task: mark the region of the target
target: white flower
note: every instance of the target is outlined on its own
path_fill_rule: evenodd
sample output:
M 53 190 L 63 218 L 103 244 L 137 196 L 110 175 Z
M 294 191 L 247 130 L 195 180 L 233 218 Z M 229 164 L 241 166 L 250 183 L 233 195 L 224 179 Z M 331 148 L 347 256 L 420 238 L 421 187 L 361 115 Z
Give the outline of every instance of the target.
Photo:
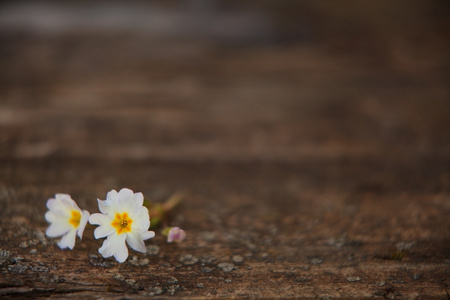
M 168 244 L 169 243 L 176 241 L 174 242 L 180 242 L 182 241 L 186 238 L 186 234 L 184 230 L 178 227 L 173 227 L 169 230 L 168 234 L 167 239 Z
M 77 234 L 81 240 L 85 227 L 90 215 L 88 211 L 84 210 L 82 211 L 71 197 L 70 195 L 64 194 L 56 194 L 55 197 L 47 201 L 47 206 L 49 210 L 45 215 L 46 220 L 51 223 L 46 232 L 47 236 L 52 237 L 57 237 L 62 236 L 62 239 L 58 242 L 58 246 L 62 249 L 68 248 L 73 250 L 75 243 L 76 236 Z
M 92 214 L 88 222 L 101 226 L 95 229 L 94 234 L 96 239 L 107 237 L 99 251 L 105 258 L 113 256 L 121 263 L 127 259 L 128 255 L 128 250 L 124 241 L 133 249 L 139 252 L 145 253 L 146 251 L 144 240 L 154 237 L 155 233 L 148 230 L 150 226 L 150 219 L 148 209 L 143 204 L 144 199 L 142 193 L 134 193 L 132 190 L 124 188 L 117 192 L 115 189 L 108 192 L 106 200 L 102 200 L 98 199 L 98 203 L 101 213 Z

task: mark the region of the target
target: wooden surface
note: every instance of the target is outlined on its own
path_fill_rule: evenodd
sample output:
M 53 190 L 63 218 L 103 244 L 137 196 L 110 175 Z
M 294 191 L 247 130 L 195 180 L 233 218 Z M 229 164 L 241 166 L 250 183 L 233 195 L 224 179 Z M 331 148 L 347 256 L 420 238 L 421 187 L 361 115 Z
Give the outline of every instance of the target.
M 249 3 L 219 2 L 204 6 L 193 0 L 176 4 L 135 2 L 102 2 L 96 5 L 20 2 L 5 2 L 0 9 L 0 297 L 94 298 L 185 297 L 256 297 L 449 299 L 450 279 L 450 94 L 449 78 L 450 54 L 448 3 L 427 1 L 389 2 L 350 2 L 346 5 L 262 2 Z M 184 227 L 189 237 L 179 245 L 167 244 L 160 233 L 146 244 L 149 251 L 145 255 L 132 251 L 124 264 L 101 257 L 97 251 L 103 241 L 93 239 L 93 227 L 88 227 L 73 251 L 60 250 L 53 239 L 46 238 L 45 201 L 56 193 L 70 193 L 82 208 L 98 213 L 96 198 L 104 199 L 108 191 L 124 187 L 139 191 L 152 201 L 162 202 L 178 191 L 186 194 L 183 204 L 172 214 L 170 225 Z

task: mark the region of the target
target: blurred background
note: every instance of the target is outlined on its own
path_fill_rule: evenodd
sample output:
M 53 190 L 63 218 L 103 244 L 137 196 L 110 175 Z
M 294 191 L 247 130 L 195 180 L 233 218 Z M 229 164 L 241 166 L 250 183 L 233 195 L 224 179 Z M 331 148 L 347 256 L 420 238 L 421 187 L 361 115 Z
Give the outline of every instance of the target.
M 0 13 L 0 158 L 37 158 L 48 157 L 140 160 L 145 159 L 163 159 L 187 161 L 240 161 L 244 160 L 299 161 L 311 158 L 336 158 L 398 155 L 404 157 L 440 156 L 449 159 L 449 80 L 450 52 L 448 1 L 349 1 L 344 4 L 331 1 L 245 1 L 101 1 L 93 3 L 89 1 L 1 1 Z

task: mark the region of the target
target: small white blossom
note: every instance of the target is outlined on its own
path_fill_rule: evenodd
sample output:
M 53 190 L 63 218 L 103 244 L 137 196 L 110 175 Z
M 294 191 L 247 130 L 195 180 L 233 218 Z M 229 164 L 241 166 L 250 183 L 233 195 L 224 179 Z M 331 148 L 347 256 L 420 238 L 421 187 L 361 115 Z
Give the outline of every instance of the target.
M 62 236 L 62 239 L 58 242 L 58 246 L 62 249 L 68 248 L 73 249 L 75 244 L 76 234 L 81 239 L 84 230 L 90 216 L 89 212 L 85 210 L 81 210 L 71 196 L 66 194 L 56 194 L 55 197 L 47 201 L 47 206 L 49 210 L 45 215 L 46 220 L 51 223 L 46 232 L 47 236 L 52 237 L 58 237 Z
M 168 243 L 176 242 L 180 242 L 184 240 L 186 238 L 186 234 L 184 230 L 178 227 L 172 227 L 169 231 L 168 233 L 167 240 Z
M 150 219 L 148 209 L 143 204 L 144 198 L 142 193 L 134 193 L 132 190 L 124 188 L 119 191 L 111 190 L 107 195 L 106 200 L 102 200 L 98 199 L 98 203 L 101 213 L 92 214 L 89 220 L 90 224 L 101 225 L 93 231 L 96 239 L 107 237 L 99 251 L 105 258 L 113 256 L 121 263 L 127 259 L 128 255 L 128 250 L 125 242 L 133 249 L 139 252 L 146 253 L 144 241 L 154 237 L 155 233 L 148 230 L 150 226 Z

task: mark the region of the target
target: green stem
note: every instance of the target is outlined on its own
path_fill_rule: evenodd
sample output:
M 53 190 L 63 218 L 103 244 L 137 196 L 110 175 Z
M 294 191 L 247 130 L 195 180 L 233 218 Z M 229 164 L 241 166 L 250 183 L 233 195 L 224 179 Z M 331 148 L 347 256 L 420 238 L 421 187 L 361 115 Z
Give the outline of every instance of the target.
M 171 211 L 177 207 L 181 202 L 183 197 L 183 194 L 181 193 L 175 193 L 162 205 L 164 210 L 167 212 Z
M 146 206 L 149 210 L 150 217 L 151 221 L 151 229 L 158 227 L 161 223 L 166 221 L 170 212 L 174 210 L 181 202 L 184 195 L 180 193 L 176 193 L 170 197 L 163 205 L 158 203 L 154 204 L 147 200 L 144 201 L 144 206 Z

